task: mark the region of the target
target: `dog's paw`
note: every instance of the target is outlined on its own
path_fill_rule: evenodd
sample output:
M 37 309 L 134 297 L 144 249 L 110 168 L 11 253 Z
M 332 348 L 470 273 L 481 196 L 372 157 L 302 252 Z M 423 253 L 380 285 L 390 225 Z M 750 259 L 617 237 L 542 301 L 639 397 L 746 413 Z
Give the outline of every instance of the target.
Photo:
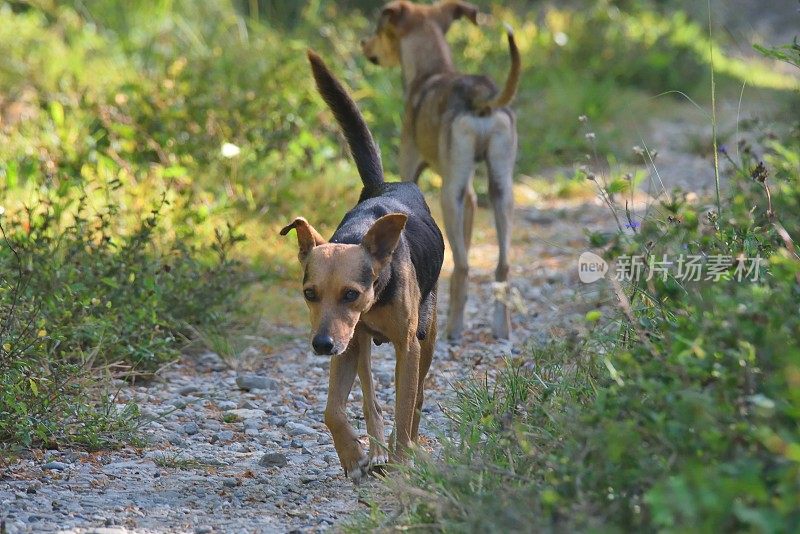
M 348 466 L 344 466 L 345 476 L 355 484 L 359 484 L 369 473 L 371 467 L 369 458 L 363 456 Z
M 387 464 L 388 464 L 389 460 L 388 454 L 385 450 L 381 449 L 380 451 L 371 452 L 369 458 L 369 468 L 370 472 L 383 473 Z

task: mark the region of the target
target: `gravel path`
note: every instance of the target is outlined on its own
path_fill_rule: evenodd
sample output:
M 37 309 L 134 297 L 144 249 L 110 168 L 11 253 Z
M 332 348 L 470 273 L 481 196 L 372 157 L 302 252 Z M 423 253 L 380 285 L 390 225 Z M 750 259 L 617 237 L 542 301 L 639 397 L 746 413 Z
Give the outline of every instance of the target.
M 343 476 L 331 439 L 322 422 L 329 360 L 310 354 L 305 325 L 277 330 L 277 335 L 292 340 L 268 357 L 251 352 L 249 360 L 261 362 L 252 371 L 237 373 L 213 353 L 186 359 L 164 371 L 150 385 L 123 388 L 118 397 L 118 402 L 136 401 L 149 421 L 141 427 L 147 446 L 102 452 L 45 451 L 0 471 L 0 508 L 7 532 L 49 531 L 113 533 L 122 532 L 274 532 L 326 530 L 360 507 L 359 495 L 372 481 L 357 488 Z M 514 287 L 527 307 L 514 313 L 515 343 L 496 343 L 490 338 L 489 313 L 492 292 L 491 275 L 496 251 L 486 219 L 480 226 L 472 257 L 476 259 L 468 315 L 472 326 L 461 345 L 438 344 L 431 373 L 421 429 L 423 447 L 435 452 L 439 435 L 449 427 L 441 407 L 453 396 L 451 384 L 473 374 L 493 373 L 509 355 L 519 352 L 526 341 L 566 335 L 582 327 L 584 313 L 595 306 L 593 296 L 577 298 L 576 251 L 585 241 L 581 229 L 607 219 L 598 205 L 571 207 L 563 203 L 544 210 L 518 209 L 514 253 Z M 393 355 L 387 346 L 374 348 L 374 367 L 379 396 L 389 420 L 393 420 Z M 356 385 L 349 408 L 360 433 L 365 434 L 359 389 Z M 447 305 L 443 298 L 439 318 Z M 446 273 L 441 293 L 446 294 Z M 482 265 L 477 258 L 491 258 Z

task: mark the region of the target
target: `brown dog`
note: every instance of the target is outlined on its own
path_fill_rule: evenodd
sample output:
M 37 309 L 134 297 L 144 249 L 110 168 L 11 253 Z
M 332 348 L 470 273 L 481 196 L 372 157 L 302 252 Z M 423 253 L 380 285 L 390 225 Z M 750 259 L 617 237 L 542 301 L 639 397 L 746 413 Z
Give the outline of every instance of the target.
M 348 212 L 328 242 L 304 218 L 297 218 L 280 232 L 284 235 L 294 228 L 297 232 L 300 262 L 303 268 L 303 293 L 309 308 L 313 334 L 312 347 L 317 354 L 331 356 L 330 378 L 325 418 L 346 476 L 357 481 L 376 465 L 385 464 L 387 460 L 383 421 L 371 373 L 371 343 L 392 342 L 396 352 L 395 386 L 396 390 L 395 428 L 388 448 L 392 461 L 398 461 L 417 436 L 423 397 L 423 384 L 432 359 L 436 336 L 436 288 L 444 253 L 443 237 L 415 183 L 385 183 L 378 149 L 356 105 L 316 54 L 310 51 L 308 55 L 319 92 L 334 114 L 346 137 L 364 185 L 358 204 Z M 363 452 L 357 435 L 347 420 L 345 406 L 357 372 L 363 389 L 363 408 L 371 444 L 368 457 Z
M 453 256 L 454 271 L 451 279 L 447 334 L 450 339 L 458 339 L 463 329 L 465 304 L 467 295 L 468 255 L 472 234 L 473 216 L 477 201 L 472 182 L 476 162 L 485 161 L 487 165 L 490 197 L 494 213 L 499 245 L 499 258 L 495 276 L 502 289 L 507 289 L 513 204 L 512 181 L 517 145 L 515 114 L 506 107 L 513 99 L 519 82 L 521 67 L 520 57 L 512 33 L 508 30 L 508 40 L 511 56 L 511 71 L 501 92 L 488 77 L 459 74 L 455 69 L 445 35 L 454 20 L 465 17 L 477 25 L 478 9 L 463 1 L 446 1 L 431 5 L 419 5 L 403 0 L 390 2 L 382 10 L 375 35 L 362 42 L 362 50 L 369 60 L 381 66 L 401 66 L 404 80 L 405 108 L 400 150 L 400 173 L 403 180 L 416 182 L 425 167 L 429 166 L 443 178 L 441 201 L 446 232 Z M 495 302 L 492 328 L 496 338 L 508 339 L 510 335 L 510 315 L 504 297 Z

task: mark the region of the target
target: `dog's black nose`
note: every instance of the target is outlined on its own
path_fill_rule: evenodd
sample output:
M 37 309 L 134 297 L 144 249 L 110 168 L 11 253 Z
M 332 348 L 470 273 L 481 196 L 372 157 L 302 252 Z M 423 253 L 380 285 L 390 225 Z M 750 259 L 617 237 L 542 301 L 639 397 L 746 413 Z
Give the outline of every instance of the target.
M 330 355 L 333 353 L 334 345 L 334 341 L 332 337 L 328 335 L 323 335 L 319 334 L 313 337 L 312 346 L 314 350 L 317 355 Z
M 380 64 L 377 56 L 369 56 L 368 59 L 370 62 L 376 65 Z

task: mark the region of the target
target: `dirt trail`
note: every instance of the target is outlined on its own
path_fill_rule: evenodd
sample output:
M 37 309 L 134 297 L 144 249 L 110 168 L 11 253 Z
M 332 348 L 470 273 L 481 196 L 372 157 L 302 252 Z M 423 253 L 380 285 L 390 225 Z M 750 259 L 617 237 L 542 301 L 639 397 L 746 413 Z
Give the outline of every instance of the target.
M 306 325 L 275 328 L 272 336 L 290 340 L 266 355 L 256 343 L 243 356 L 256 367 L 238 374 L 213 353 L 186 359 L 167 369 L 150 385 L 123 388 L 117 401 L 137 401 L 149 421 L 141 428 L 148 445 L 98 453 L 51 451 L 22 460 L 3 470 L 0 480 L 0 513 L 8 533 L 44 531 L 115 533 L 130 532 L 270 532 L 326 530 L 364 506 L 360 497 L 371 481 L 357 488 L 344 478 L 329 435 L 322 422 L 326 392 L 328 360 L 310 354 Z M 513 314 L 514 339 L 512 343 L 493 342 L 489 328 L 494 262 L 497 254 L 489 212 L 483 209 L 478 212 L 473 250 L 467 333 L 460 345 L 437 344 L 421 426 L 422 446 L 435 454 L 440 436 L 450 431 L 443 409 L 454 396 L 452 384 L 471 376 L 493 375 L 502 366 L 505 357 L 523 353 L 527 344 L 575 335 L 585 328 L 585 312 L 597 308 L 607 296 L 595 287 L 582 285 L 577 279 L 577 257 L 586 247 L 584 228 L 612 230 L 615 226 L 607 209 L 596 199 L 546 201 L 519 185 L 512 262 L 512 284 L 520 306 Z M 378 394 L 388 421 L 393 420 L 393 386 L 394 358 L 388 345 L 374 348 L 374 365 Z M 689 159 L 692 166 L 708 166 L 696 157 L 680 152 L 672 162 L 669 147 L 659 146 L 666 156 L 660 168 L 663 175 L 680 172 Z M 362 436 L 365 432 L 358 385 L 351 396 L 350 413 Z M 446 297 L 450 266 L 446 264 L 440 294 Z M 442 325 L 447 297 L 441 299 L 439 318 Z
M 24 460 L 11 467 L 0 484 L 0 502 L 8 531 L 144 532 L 167 531 L 209 532 L 318 530 L 328 528 L 359 507 L 359 490 L 343 477 L 330 437 L 322 422 L 326 391 L 328 360 L 310 354 L 305 324 L 274 332 L 293 340 L 268 357 L 254 357 L 261 362 L 252 372 L 239 377 L 214 354 L 187 359 L 161 373 L 157 383 L 123 389 L 118 401 L 136 401 L 151 421 L 142 428 L 150 446 L 89 454 L 52 450 L 43 457 Z M 577 298 L 575 259 L 584 242 L 581 228 L 601 224 L 607 218 L 599 205 L 570 206 L 562 201 L 540 211 L 524 205 L 517 211 L 514 245 L 514 286 L 526 308 L 513 314 L 515 343 L 492 342 L 489 327 L 493 264 L 496 253 L 487 213 L 482 213 L 472 254 L 475 267 L 468 312 L 470 328 L 460 346 L 438 342 L 422 425 L 423 446 L 430 451 L 437 450 L 437 436 L 449 427 L 442 408 L 453 395 L 451 384 L 473 374 L 494 373 L 505 357 L 519 352 L 526 341 L 568 335 L 582 324 L 583 313 L 595 306 L 591 299 Z M 393 355 L 387 346 L 374 348 L 374 369 L 379 395 L 389 420 L 393 420 Z M 365 434 L 358 386 L 350 404 L 352 418 Z M 446 295 L 447 272 L 441 294 Z M 258 387 L 245 392 L 241 385 Z M 443 298 L 440 321 L 447 304 Z

